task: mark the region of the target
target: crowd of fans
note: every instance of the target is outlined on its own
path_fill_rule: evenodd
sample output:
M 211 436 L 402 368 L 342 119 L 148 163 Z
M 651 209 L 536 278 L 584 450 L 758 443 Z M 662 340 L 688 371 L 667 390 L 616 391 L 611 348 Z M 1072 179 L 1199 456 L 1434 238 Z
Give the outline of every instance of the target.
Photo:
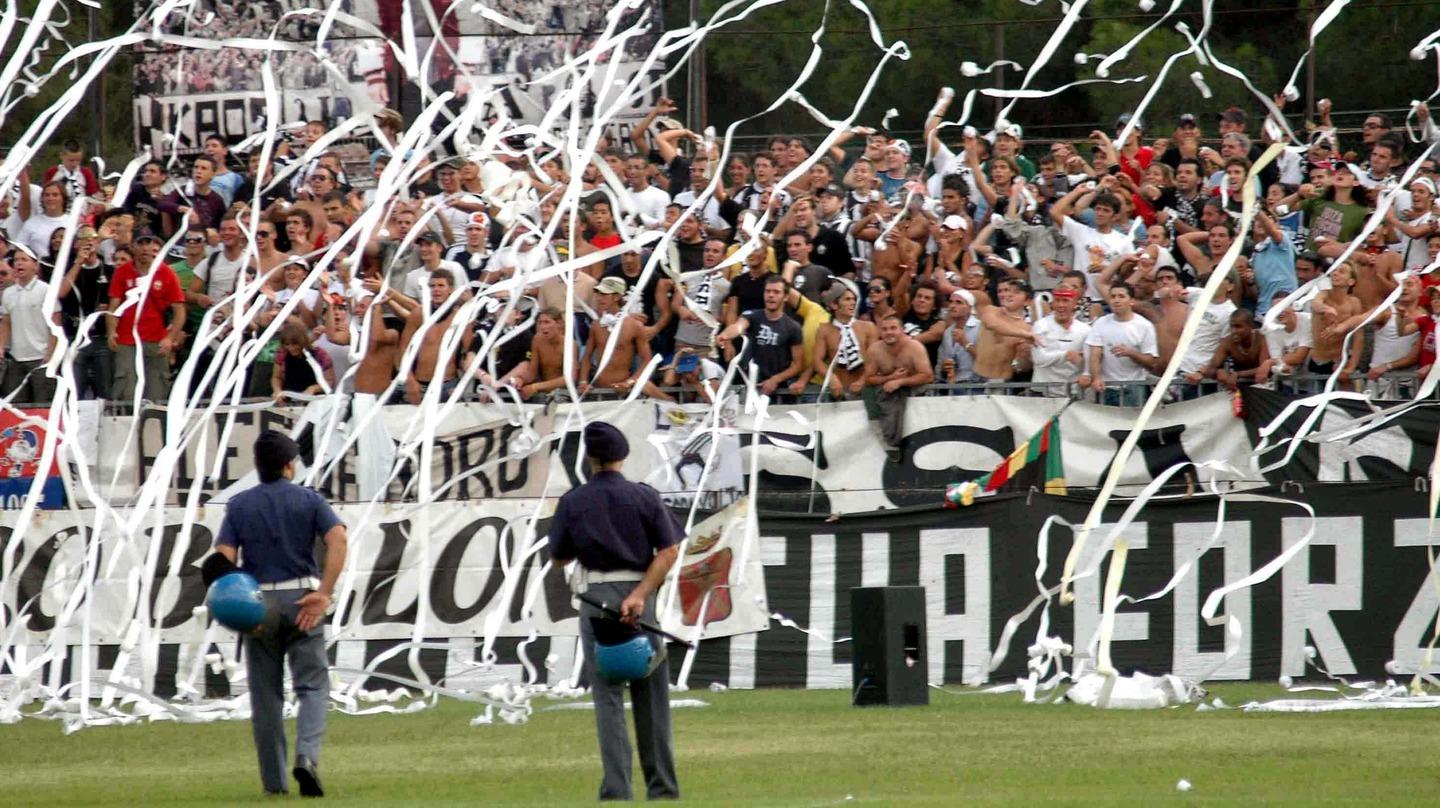
M 215 136 L 179 177 L 158 161 L 146 163 L 125 192 L 100 182 L 77 143 L 66 143 L 58 165 L 28 170 L 0 203 L 5 240 L 0 247 L 0 344 L 5 345 L 4 392 L 17 402 L 48 402 L 54 391 L 52 320 L 68 335 L 80 397 L 165 399 L 187 358 L 198 353 L 190 391 L 201 396 L 218 344 L 236 328 L 267 342 L 248 363 L 247 394 L 280 398 L 343 391 L 417 403 L 432 384 L 448 396 L 465 377 L 475 380 L 466 398 L 630 395 L 710 400 L 734 360 L 761 392 L 786 402 L 863 399 L 893 447 L 907 396 L 922 392 L 1094 395 L 1106 403 L 1138 405 L 1169 361 L 1203 285 L 1236 239 L 1244 246 L 1182 358 L 1174 398 L 1250 383 L 1283 384 L 1336 370 L 1385 397 L 1434 362 L 1434 275 L 1421 273 L 1440 253 L 1436 158 L 1426 155 L 1404 189 L 1397 178 L 1430 143 L 1411 144 L 1385 115 L 1369 115 L 1358 134 L 1336 132 L 1325 102 L 1304 151 L 1285 153 L 1256 174 L 1259 212 L 1248 232 L 1237 232 L 1243 185 L 1263 147 L 1246 112 L 1233 106 L 1212 123 L 1186 114 L 1164 124 L 1121 119 L 1082 142 L 1026 143 L 1020 126 L 1005 122 L 989 136 L 942 126 L 944 97 L 916 143 L 861 126 L 846 133 L 806 170 L 779 182 L 814 154 L 807 138 L 775 136 L 761 152 L 720 156 L 714 143 L 675 120 L 664 98 L 624 144 L 605 142 L 588 163 L 541 148 L 500 158 L 528 187 L 506 204 L 482 185 L 482 165 L 462 156 L 432 159 L 416 182 L 384 196 L 374 188 L 407 124 L 392 109 L 379 112 L 369 177 L 349 176 L 337 154 L 309 154 L 289 178 L 271 179 L 326 133 L 326 122 L 310 121 L 262 165 L 259 149 L 240 156 Z M 367 211 L 379 205 L 384 219 L 368 241 L 342 248 L 322 273 L 311 267 Z M 1287 309 L 1268 332 L 1256 320 L 1279 300 L 1329 270 L 1319 292 Z M 1340 266 L 1331 267 L 1391 190 L 1385 221 Z M 570 281 L 546 267 L 596 254 Z M 574 171 L 585 193 L 562 205 Z M 1440 139 L 1422 106 L 1423 131 Z M 78 198 L 79 226 L 65 232 Z

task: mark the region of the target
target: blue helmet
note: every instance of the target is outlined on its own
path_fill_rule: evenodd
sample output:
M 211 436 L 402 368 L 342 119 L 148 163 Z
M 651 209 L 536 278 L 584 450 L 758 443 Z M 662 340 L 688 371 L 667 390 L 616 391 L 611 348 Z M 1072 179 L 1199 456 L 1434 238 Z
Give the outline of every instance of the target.
M 243 633 L 252 631 L 260 625 L 266 616 L 266 605 L 257 580 L 248 573 L 236 571 L 222 576 L 210 585 L 206 600 L 207 607 L 217 622 L 235 631 Z
M 610 682 L 617 684 L 644 678 L 650 675 L 664 658 L 663 653 L 658 653 L 649 638 L 644 634 L 617 621 L 603 618 L 591 618 L 595 636 L 595 668 L 598 675 Z

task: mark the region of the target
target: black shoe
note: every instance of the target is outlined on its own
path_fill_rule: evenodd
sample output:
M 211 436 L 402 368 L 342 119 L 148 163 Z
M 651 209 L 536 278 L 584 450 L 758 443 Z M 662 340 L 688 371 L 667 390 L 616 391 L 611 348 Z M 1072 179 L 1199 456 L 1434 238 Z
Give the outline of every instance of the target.
M 292 772 L 297 782 L 302 797 L 324 797 L 324 792 L 318 774 L 316 763 L 302 756 L 297 756 L 295 766 Z

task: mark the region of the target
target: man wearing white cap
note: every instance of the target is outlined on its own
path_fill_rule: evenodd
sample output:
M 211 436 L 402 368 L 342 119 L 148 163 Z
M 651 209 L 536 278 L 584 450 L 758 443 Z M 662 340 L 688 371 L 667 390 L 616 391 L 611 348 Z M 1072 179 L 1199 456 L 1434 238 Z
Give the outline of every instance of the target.
M 1402 234 L 1401 245 L 1402 267 L 1408 270 L 1421 269 L 1429 264 L 1426 240 L 1440 230 L 1440 219 L 1436 216 L 1435 206 L 1437 190 L 1434 180 L 1427 176 L 1418 176 L 1409 183 L 1409 205 L 1403 207 L 1398 203 L 1387 211 L 1387 220 Z
M 974 371 L 974 362 L 982 323 L 973 313 L 976 302 L 974 294 L 966 289 L 955 289 L 948 297 L 946 326 L 938 355 L 937 375 L 942 382 L 952 384 L 981 381 Z
M 911 155 L 911 147 L 907 141 L 896 139 L 886 146 L 884 153 L 884 162 L 885 170 L 879 175 L 881 195 L 888 199 L 899 193 L 909 179 L 908 166 Z
M 53 352 L 56 342 L 48 327 L 52 321 L 58 323 L 58 313 L 51 311 L 47 314 L 44 303 L 50 286 L 38 278 L 40 264 L 34 253 L 26 245 L 15 243 L 11 258 L 16 280 L 0 294 L 0 349 L 5 350 L 3 389 L 0 394 L 14 395 L 13 400 L 22 403 L 47 403 L 53 398 L 55 389 L 54 380 L 47 375 L 44 367 Z
M 1008 157 L 1015 160 L 1020 168 L 1020 176 L 1027 179 L 1033 177 L 1037 172 L 1037 168 L 1033 162 L 1022 154 L 1023 134 L 1020 125 L 1004 121 L 997 129 L 995 133 L 992 150 L 992 159 Z M 989 169 L 989 160 L 982 168 L 988 173 Z
M 465 272 L 470 281 L 481 280 L 490 258 L 487 240 L 489 235 L 490 219 L 483 211 L 470 214 L 464 228 L 464 241 L 448 248 L 444 260 L 460 266 Z

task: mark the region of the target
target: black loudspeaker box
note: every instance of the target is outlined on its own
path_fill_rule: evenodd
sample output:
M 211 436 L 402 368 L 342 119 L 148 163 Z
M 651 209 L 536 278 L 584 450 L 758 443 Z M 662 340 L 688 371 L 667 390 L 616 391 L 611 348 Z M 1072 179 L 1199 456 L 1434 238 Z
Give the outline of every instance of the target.
M 925 624 L 925 589 L 918 586 L 851 588 L 852 645 L 852 684 L 855 706 L 882 705 L 929 705 Z

